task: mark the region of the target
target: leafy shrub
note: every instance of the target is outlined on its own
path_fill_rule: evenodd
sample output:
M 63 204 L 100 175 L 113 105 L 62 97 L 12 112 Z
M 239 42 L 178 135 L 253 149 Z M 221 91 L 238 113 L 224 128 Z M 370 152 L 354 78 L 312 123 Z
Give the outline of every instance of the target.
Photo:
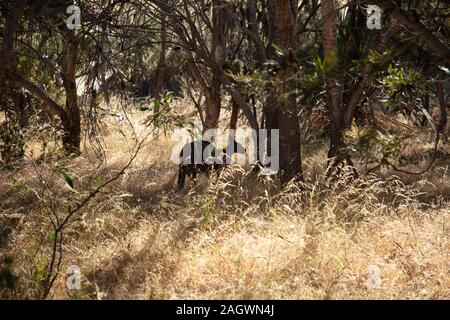
M 351 128 L 345 133 L 346 143 L 349 151 L 355 154 L 365 160 L 366 164 L 373 163 L 378 164 L 383 163 L 384 160 L 395 159 L 399 157 L 403 147 L 403 143 L 407 136 L 401 133 L 391 134 L 386 134 L 379 131 L 374 128 L 368 127 L 359 127 L 354 123 Z

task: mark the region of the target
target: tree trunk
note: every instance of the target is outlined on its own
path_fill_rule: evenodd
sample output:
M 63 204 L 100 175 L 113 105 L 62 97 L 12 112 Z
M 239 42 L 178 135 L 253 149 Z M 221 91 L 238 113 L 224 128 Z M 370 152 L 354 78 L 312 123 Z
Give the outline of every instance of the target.
M 237 124 L 239 112 L 239 106 L 233 99 L 231 100 L 232 106 L 232 110 L 231 115 L 229 128 L 230 130 L 228 138 L 228 145 L 234 145 L 234 144 L 236 137 Z
M 62 120 L 64 132 L 62 139 L 63 147 L 68 153 L 79 155 L 80 153 L 81 131 L 80 112 L 78 104 L 78 100 L 76 82 L 76 66 L 78 51 L 78 43 L 74 31 L 67 29 L 64 25 L 59 27 L 59 32 L 63 41 L 62 60 L 61 69 L 63 80 L 63 84 L 66 95 L 66 109 L 67 118 Z
M 330 147 L 328 157 L 331 159 L 336 157 L 339 158 L 343 145 L 342 118 L 343 110 L 343 87 L 338 83 L 340 82 L 336 77 L 336 70 L 338 70 L 337 43 L 336 16 L 334 0 L 323 0 L 321 5 L 322 27 L 322 39 L 324 60 L 334 67 L 326 73 L 326 79 L 328 102 L 328 107 L 330 122 L 329 137 L 330 135 Z
M 301 141 L 299 118 L 299 114 L 296 101 L 295 88 L 296 84 L 293 79 L 294 73 L 290 65 L 292 63 L 293 37 L 295 33 L 295 25 L 297 13 L 297 1 L 283 0 L 273 0 L 272 6 L 273 10 L 273 24 L 270 29 L 273 29 L 273 44 L 284 51 L 284 55 L 279 61 L 281 69 L 274 78 L 274 83 L 276 83 L 276 89 L 272 86 L 269 100 L 274 102 L 273 108 L 269 107 L 269 111 L 267 120 L 269 129 L 280 129 L 280 181 L 284 185 L 293 180 L 302 180 Z
M 423 104 L 423 109 L 427 111 L 428 112 L 430 112 L 430 96 L 428 92 L 426 92 L 422 100 Z M 424 126 L 426 124 L 427 120 L 428 119 L 424 116 L 421 122 L 421 125 Z M 425 89 L 426 90 L 428 90 L 427 86 Z
M 254 114 L 241 93 L 235 88 L 231 81 L 228 77 L 223 70 L 217 70 L 218 74 L 220 74 L 220 80 L 224 87 L 228 92 L 234 101 L 239 107 L 243 112 L 253 130 L 258 131 L 259 127 L 258 122 Z
M 260 68 L 262 68 L 265 61 L 267 57 L 266 54 L 266 49 L 260 35 L 258 30 L 257 11 L 257 7 L 256 0 L 247 0 L 248 15 L 248 19 L 249 29 L 251 33 L 251 37 L 250 37 L 253 42 L 255 46 L 255 50 L 256 58 L 258 62 Z
M 12 94 L 15 117 L 17 121 L 20 128 L 25 129 L 28 125 L 31 114 L 32 102 L 31 95 L 25 91 L 21 89 L 17 90 L 13 90 Z
M 12 56 L 11 55 L 16 27 L 17 22 L 21 11 L 27 2 L 18 0 L 15 4 L 4 30 L 4 37 L 0 53 L 0 64 L 7 67 L 0 70 L 0 89 L 3 88 L 5 76 L 9 77 L 13 83 L 22 88 L 26 89 L 46 106 L 49 113 L 56 115 L 60 118 L 64 131 L 62 139 L 63 148 L 70 153 L 79 154 L 81 138 L 80 113 L 78 105 L 77 89 L 75 80 L 78 45 L 74 31 L 67 28 L 65 23 L 58 26 L 58 31 L 61 37 L 63 46 L 61 68 L 61 74 L 66 95 L 66 108 L 62 108 L 57 102 L 50 98 L 46 92 L 24 77 L 20 72 L 15 65 L 11 65 Z
M 212 129 L 217 129 L 219 124 L 220 113 L 221 107 L 221 99 L 220 88 L 221 86 L 219 81 L 214 75 L 211 86 L 206 94 L 205 107 L 206 105 L 205 116 L 205 130 Z
M 232 98 L 232 110 L 230 122 L 230 130 L 235 130 L 237 129 L 237 125 L 239 110 L 239 106 Z
M 110 90 L 108 81 L 106 75 L 106 70 L 105 66 L 107 62 L 103 54 L 101 54 L 99 58 L 101 62 L 100 71 L 100 87 L 98 90 L 99 93 L 103 87 L 104 88 L 103 93 L 104 91 L 104 98 L 106 103 L 109 108 L 110 106 L 110 102 L 111 102 L 109 90 Z M 101 30 L 102 30 L 102 35 L 101 35 L 103 46 L 108 46 L 108 50 L 110 53 L 110 49 L 108 43 L 107 31 L 105 26 L 103 26 Z M 102 48 L 102 50 L 104 53 L 106 48 Z
M 224 9 L 225 4 L 223 0 L 213 0 L 212 19 L 212 24 L 213 28 L 212 33 L 212 52 L 214 56 L 214 60 L 219 68 L 223 68 L 225 61 L 224 35 L 225 31 L 225 25 L 226 13 Z M 221 108 L 221 87 L 220 76 L 216 70 L 213 70 L 209 91 L 206 95 L 205 130 L 218 128 Z
M 448 106 L 448 98 L 445 93 L 444 85 L 446 80 L 443 72 L 441 71 L 438 79 L 437 86 L 437 93 L 439 102 L 440 114 L 440 119 L 438 127 L 438 134 L 439 132 L 441 134 L 445 132 L 445 129 L 447 125 L 448 119 L 448 114 L 447 110 Z

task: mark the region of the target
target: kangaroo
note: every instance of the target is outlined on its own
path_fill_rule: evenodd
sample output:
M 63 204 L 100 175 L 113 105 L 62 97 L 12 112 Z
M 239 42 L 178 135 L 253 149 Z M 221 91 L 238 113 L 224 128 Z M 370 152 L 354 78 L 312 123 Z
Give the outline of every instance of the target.
M 180 158 L 184 161 L 179 167 L 178 180 L 178 190 L 180 191 L 184 188 L 186 177 L 191 176 L 195 184 L 196 182 L 197 175 L 202 173 L 209 176 L 212 170 L 219 171 L 227 165 L 227 160 L 229 160 L 234 153 L 241 154 L 245 154 L 246 152 L 245 148 L 234 140 L 233 153 L 229 154 L 227 153 L 227 149 L 217 149 L 218 153 L 223 163 L 217 163 L 213 160 L 216 158 L 216 147 L 210 142 L 203 140 L 199 140 L 186 144 L 180 154 Z M 204 157 L 205 151 L 206 150 L 210 151 L 210 157 Z M 201 145 L 201 150 L 195 150 L 195 144 Z

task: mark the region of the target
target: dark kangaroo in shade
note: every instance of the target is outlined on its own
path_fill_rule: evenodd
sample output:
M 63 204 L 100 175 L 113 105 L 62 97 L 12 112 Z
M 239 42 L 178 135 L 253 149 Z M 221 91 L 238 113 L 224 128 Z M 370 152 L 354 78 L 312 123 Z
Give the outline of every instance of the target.
M 216 153 L 216 147 L 210 142 L 202 140 L 199 140 L 186 144 L 180 154 L 180 158 L 184 161 L 179 165 L 178 182 L 178 190 L 182 190 L 185 185 L 186 177 L 189 176 L 193 179 L 194 183 L 196 183 L 197 174 L 206 174 L 208 177 L 212 171 L 219 171 L 229 164 L 229 160 L 234 153 L 241 154 L 245 154 L 246 152 L 245 148 L 234 140 L 232 153 L 231 151 L 229 155 L 227 149 L 217 149 L 222 163 L 215 163 L 218 161 L 207 161 L 209 158 L 204 156 L 205 150 L 210 151 L 211 158 L 216 158 L 215 151 Z M 195 144 L 201 145 L 201 150 L 195 150 Z

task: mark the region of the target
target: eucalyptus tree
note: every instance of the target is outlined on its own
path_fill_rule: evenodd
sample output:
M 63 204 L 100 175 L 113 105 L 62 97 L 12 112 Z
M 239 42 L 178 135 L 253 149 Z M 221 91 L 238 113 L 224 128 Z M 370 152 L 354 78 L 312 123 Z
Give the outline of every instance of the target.
M 62 147 L 70 154 L 79 154 L 82 132 L 82 114 L 86 115 L 84 123 L 89 124 L 89 116 L 97 112 L 95 103 L 89 105 L 80 97 L 86 94 L 95 95 L 96 87 L 103 85 L 107 74 L 119 75 L 121 81 L 125 77 L 113 58 L 119 54 L 108 49 L 112 46 L 108 32 L 112 34 L 117 43 L 117 34 L 126 35 L 134 39 L 133 27 L 129 20 L 122 24 L 120 22 L 127 18 L 127 9 L 126 1 L 79 1 L 78 5 L 81 9 L 81 24 L 75 29 L 68 26 L 67 22 L 71 12 L 67 10 L 73 1 L 63 0 L 52 1 L 18 0 L 11 6 L 9 23 L 4 27 L 5 40 L 2 44 L 2 62 L 5 67 L 0 77 L 12 87 L 23 88 L 30 92 L 48 114 L 58 119 L 54 125 L 61 128 Z M 123 52 L 127 48 L 121 48 Z

